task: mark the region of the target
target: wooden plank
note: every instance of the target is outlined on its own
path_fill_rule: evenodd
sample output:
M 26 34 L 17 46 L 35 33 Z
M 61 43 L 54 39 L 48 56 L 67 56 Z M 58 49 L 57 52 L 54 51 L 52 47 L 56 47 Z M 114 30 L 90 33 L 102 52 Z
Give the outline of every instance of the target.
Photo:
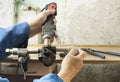
M 31 62 L 33 61 L 29 62 L 28 63 L 28 68 L 26 76 L 42 76 L 47 74 L 50 73 L 55 72 L 53 71 L 57 69 L 56 68 L 57 64 L 55 63 L 54 63 L 50 66 L 49 67 L 44 65 L 40 62 L 39 61 L 35 62 Z M 1 62 L 0 63 L 0 73 L 3 74 L 8 74 L 12 75 L 13 73 L 13 75 L 17 73 L 16 72 L 17 62 L 13 61 L 9 62 L 8 61 L 4 62 L 5 61 Z M 22 75 L 23 75 L 23 72 L 20 70 L 19 69 L 19 74 Z
M 87 54 L 86 58 L 84 60 L 85 63 L 90 64 L 109 64 L 116 63 L 120 63 L 120 57 L 106 54 L 102 54 L 106 56 L 106 59 L 103 59 L 99 57 L 88 54 Z M 89 48 L 102 51 L 106 51 L 119 52 L 120 54 L 120 45 L 72 45 L 73 47 L 80 48 Z M 58 56 L 57 57 L 57 61 L 60 62 L 62 61 L 60 60 L 64 59 Z M 68 45 L 64 45 L 68 47 L 70 46 Z
M 97 50 L 105 51 L 120 52 L 120 45 L 83 45 L 75 44 L 77 45 L 67 44 L 64 45 L 58 44 L 52 46 L 56 46 L 58 49 L 58 47 L 61 48 L 59 47 L 64 48 L 91 48 Z M 106 54 L 104 54 L 106 57 L 106 59 L 99 58 L 99 57 L 88 54 L 87 53 L 86 59 L 85 57 L 84 62 L 90 64 L 95 64 L 93 63 L 97 64 L 108 63 L 106 64 L 116 63 L 120 63 L 120 57 Z M 41 48 L 43 45 L 41 44 L 32 44 L 34 45 L 29 45 L 28 48 L 35 49 Z M 38 55 L 36 54 L 30 54 L 31 60 L 34 61 L 38 60 Z M 64 59 L 62 58 L 57 54 L 56 57 L 56 62 L 59 63 Z M 15 57 L 11 56 L 11 57 L 8 58 L 12 59 L 17 59 Z

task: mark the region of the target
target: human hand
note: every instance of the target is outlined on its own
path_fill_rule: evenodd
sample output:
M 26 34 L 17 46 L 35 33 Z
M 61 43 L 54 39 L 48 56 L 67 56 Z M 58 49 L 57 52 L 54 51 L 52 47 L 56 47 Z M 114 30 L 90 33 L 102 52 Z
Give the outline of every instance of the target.
M 40 13 L 33 19 L 29 21 L 28 22 L 30 29 L 30 37 L 34 36 L 36 34 L 41 32 L 41 28 L 42 24 L 46 21 L 47 17 L 48 16 L 55 13 L 55 12 L 54 8 L 53 10 L 48 9 L 50 10 L 46 10 Z M 55 22 L 54 19 L 53 21 Z
M 59 73 L 58 74 L 59 77 L 65 82 L 70 82 L 75 75 L 80 71 L 83 65 L 83 60 L 85 57 L 86 53 L 84 51 L 76 49 L 71 49 L 69 53 L 67 54 L 69 55 L 66 55 L 62 62 L 61 67 L 61 69 Z

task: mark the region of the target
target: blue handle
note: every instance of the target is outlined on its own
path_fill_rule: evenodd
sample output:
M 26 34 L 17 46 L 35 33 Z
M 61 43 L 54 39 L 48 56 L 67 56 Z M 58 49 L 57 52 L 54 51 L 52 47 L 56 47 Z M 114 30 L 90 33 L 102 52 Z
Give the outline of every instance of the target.
M 114 52 L 104 52 L 109 55 L 120 56 L 120 53 Z
M 104 59 L 107 58 L 103 55 L 97 52 L 88 52 L 91 54 L 99 57 Z

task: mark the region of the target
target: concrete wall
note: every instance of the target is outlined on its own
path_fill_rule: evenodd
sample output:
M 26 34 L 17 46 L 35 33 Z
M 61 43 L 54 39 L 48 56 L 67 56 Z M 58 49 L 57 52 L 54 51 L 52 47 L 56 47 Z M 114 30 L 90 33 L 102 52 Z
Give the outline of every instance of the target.
M 27 21 L 28 20 L 33 18 L 37 13 L 37 12 L 32 10 L 30 11 L 23 11 L 22 7 L 23 8 L 25 6 L 29 6 L 29 5 L 35 8 L 43 8 L 44 5 L 52 1 L 53 1 L 57 2 L 58 6 L 57 24 L 57 28 L 58 34 L 61 40 L 61 43 L 64 44 L 120 44 L 119 29 L 120 31 L 120 0 L 27 0 L 23 1 L 21 0 L 19 1 L 21 2 L 17 3 L 17 11 L 16 11 L 18 14 L 17 22 Z M 74 82 L 120 82 L 120 65 L 116 64 L 105 65 L 103 64 L 85 64 L 81 72 L 71 81 Z M 13 15 L 14 17 L 14 11 L 13 0 L 0 0 L 0 20 L 0 25 L 1 27 L 5 27 L 11 25 L 15 23 L 14 20 Z M 36 44 L 39 42 L 38 39 L 39 35 L 37 35 L 29 40 L 29 44 Z
M 92 64 L 86 64 L 82 69 L 76 76 L 72 81 L 73 82 L 120 82 L 120 71 L 119 68 L 120 70 L 120 65 L 116 64 L 106 65 L 108 64 L 98 64 L 100 65 Z
M 6 27 L 13 24 L 14 15 L 13 10 L 14 12 L 13 8 L 14 10 L 13 5 L 13 1 L 11 0 L 0 0 L 0 27 Z M 6 2 L 6 3 L 5 4 L 5 2 Z
M 120 0 L 87 0 L 67 0 L 66 15 L 66 27 L 64 28 L 67 28 L 65 35 L 67 35 L 65 41 L 64 41 L 65 43 L 84 44 L 120 44 L 119 32 L 120 22 L 119 24 L 120 18 Z M 72 36 L 74 37 L 71 37 Z

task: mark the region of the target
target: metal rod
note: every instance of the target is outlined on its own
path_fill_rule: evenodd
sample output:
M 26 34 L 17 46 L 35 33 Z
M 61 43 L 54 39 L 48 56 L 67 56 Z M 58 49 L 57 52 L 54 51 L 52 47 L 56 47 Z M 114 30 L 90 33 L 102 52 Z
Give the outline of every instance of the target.
M 41 52 L 41 51 L 40 47 L 39 49 L 34 49 L 20 48 L 15 48 L 11 49 L 6 49 L 6 53 L 10 55 L 11 54 L 15 55 L 20 54 L 36 54 Z M 56 48 L 57 53 L 58 52 L 62 52 L 70 50 L 70 48 Z
M 45 39 L 44 40 L 44 45 L 46 46 L 50 46 L 51 44 L 51 40 L 47 38 Z

